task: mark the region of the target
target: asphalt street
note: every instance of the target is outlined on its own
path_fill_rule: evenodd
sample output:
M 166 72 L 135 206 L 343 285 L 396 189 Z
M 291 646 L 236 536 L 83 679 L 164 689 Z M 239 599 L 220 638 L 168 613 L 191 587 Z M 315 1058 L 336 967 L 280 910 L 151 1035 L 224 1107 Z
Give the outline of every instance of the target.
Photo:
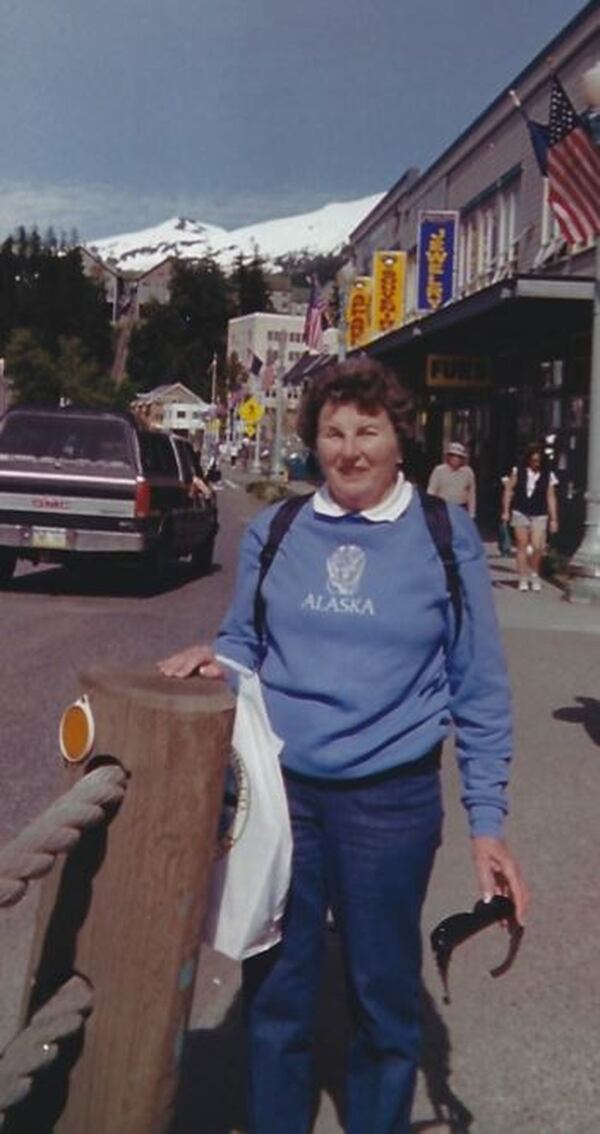
M 490 545 L 490 563 L 499 617 L 513 684 L 517 743 L 508 836 L 528 876 L 535 897 L 522 948 L 511 970 L 496 980 L 488 974 L 506 955 L 506 937 L 500 929 L 489 930 L 458 950 L 450 969 L 452 1004 L 444 1005 L 439 979 L 426 946 L 424 970 L 425 1045 L 414 1116 L 413 1134 L 446 1130 L 461 1134 L 593 1134 L 600 1114 L 600 1057 L 597 1039 L 600 999 L 597 959 L 600 933 L 596 856 L 600 786 L 600 609 L 568 604 L 556 589 L 544 583 L 541 595 L 517 593 L 512 564 L 495 556 Z M 213 574 L 196 580 L 182 566 L 165 592 L 142 599 L 126 584 L 117 593 L 110 579 L 94 588 L 76 583 L 58 568 L 25 569 L 0 596 L 3 660 L 0 829 L 3 842 L 43 808 L 55 793 L 59 770 L 56 737 L 61 711 L 77 692 L 77 672 L 92 664 L 145 664 L 215 630 L 232 585 L 240 526 L 258 507 L 231 476 L 220 494 L 222 523 Z M 172 1134 L 227 1134 L 244 1129 L 238 966 L 204 949 L 201 958 Z M 477 897 L 451 747 L 443 763 L 446 807 L 445 839 L 437 861 L 424 915 L 425 933 L 444 915 L 469 908 Z M 330 934 L 319 1044 L 320 1098 L 314 1134 L 337 1134 L 341 1129 L 344 1043 L 348 1032 L 337 938 Z M 0 967 L 0 1048 L 14 1031 L 35 905 L 34 885 L 28 898 L 12 910 L 2 911 Z

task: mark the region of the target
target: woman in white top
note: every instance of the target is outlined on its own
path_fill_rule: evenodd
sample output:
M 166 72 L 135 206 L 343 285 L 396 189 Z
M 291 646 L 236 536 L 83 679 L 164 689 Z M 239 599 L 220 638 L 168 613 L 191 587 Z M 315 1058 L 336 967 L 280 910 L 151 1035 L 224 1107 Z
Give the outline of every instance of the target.
M 526 450 L 524 458 L 520 465 L 515 467 L 505 481 L 502 518 L 503 522 L 511 522 L 514 531 L 516 544 L 516 564 L 519 577 L 518 590 L 540 592 L 539 566 L 546 542 L 547 530 L 554 534 L 558 529 L 558 513 L 555 487 L 558 482 L 556 477 L 547 466 L 543 445 L 538 443 L 531 443 Z

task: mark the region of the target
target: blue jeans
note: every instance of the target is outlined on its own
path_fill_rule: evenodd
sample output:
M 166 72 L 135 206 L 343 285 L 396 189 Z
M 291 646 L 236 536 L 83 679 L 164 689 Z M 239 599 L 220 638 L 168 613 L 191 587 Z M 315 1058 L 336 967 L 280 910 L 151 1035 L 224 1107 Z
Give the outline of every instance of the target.
M 442 827 L 438 750 L 412 765 L 361 781 L 335 782 L 285 775 L 294 839 L 292 879 L 282 941 L 277 947 L 244 963 L 243 980 L 248 1042 L 248 1134 L 308 1134 L 314 1105 L 313 1042 L 326 930 L 326 911 L 330 905 L 340 934 L 355 1033 L 348 1062 L 345 1128 L 348 1134 L 408 1134 L 420 1045 L 421 911 Z

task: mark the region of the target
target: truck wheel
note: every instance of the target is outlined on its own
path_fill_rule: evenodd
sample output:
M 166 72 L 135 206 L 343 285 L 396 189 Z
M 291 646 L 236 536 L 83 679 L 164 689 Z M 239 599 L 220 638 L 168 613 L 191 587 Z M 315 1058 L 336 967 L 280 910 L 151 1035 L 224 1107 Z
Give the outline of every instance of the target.
M 193 568 L 200 574 L 205 574 L 209 573 L 213 565 L 213 561 L 215 542 L 215 536 L 211 535 L 208 539 L 193 551 L 191 557 Z
M 9 582 L 13 575 L 16 565 L 17 559 L 17 555 L 16 551 L 10 548 L 0 548 L 0 586 Z

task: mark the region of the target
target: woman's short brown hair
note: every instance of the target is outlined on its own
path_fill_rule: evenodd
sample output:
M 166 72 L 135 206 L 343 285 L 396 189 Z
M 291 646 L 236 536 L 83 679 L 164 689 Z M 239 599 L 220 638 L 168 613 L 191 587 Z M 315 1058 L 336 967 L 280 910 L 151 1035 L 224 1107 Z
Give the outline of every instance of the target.
M 365 356 L 361 356 L 327 365 L 314 379 L 303 397 L 299 413 L 298 432 L 309 449 L 315 451 L 320 413 L 326 403 L 354 403 L 365 413 L 376 413 L 382 409 L 386 411 L 394 428 L 400 447 L 413 436 L 414 410 L 412 397 L 391 369 L 380 363 Z

